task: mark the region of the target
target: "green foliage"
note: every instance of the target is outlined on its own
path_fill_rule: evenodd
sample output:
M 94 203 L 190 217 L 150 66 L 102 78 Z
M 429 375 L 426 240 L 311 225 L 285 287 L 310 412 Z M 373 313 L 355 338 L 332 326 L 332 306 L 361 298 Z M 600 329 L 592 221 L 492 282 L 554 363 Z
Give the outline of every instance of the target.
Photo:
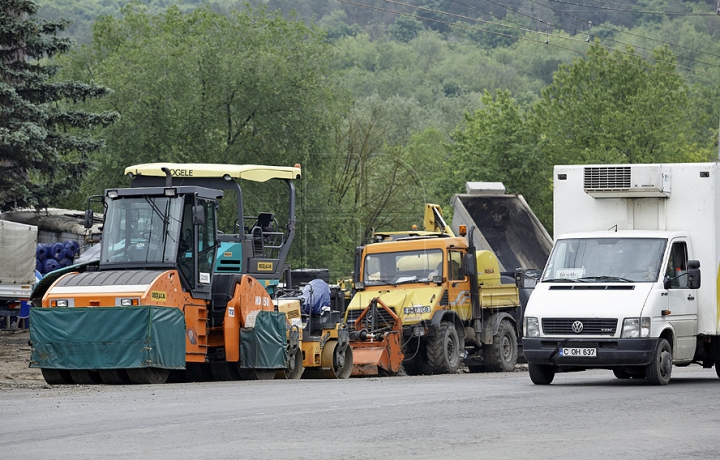
M 325 29 L 328 41 L 334 41 L 345 36 L 355 36 L 363 32 L 362 28 L 356 24 L 348 24 L 346 13 L 342 10 L 336 10 L 324 17 L 317 23 L 318 27 Z
M 70 80 L 51 82 L 58 70 L 58 66 L 42 61 L 68 51 L 72 44 L 69 40 L 55 35 L 67 26 L 67 22 L 48 22 L 35 17 L 37 7 L 33 2 L 24 0 L 7 0 L 0 11 L 0 171 L 0 210 L 6 210 L 19 207 L 44 208 L 73 189 L 86 175 L 91 166 L 89 154 L 101 148 L 104 141 L 88 136 L 87 130 L 100 126 L 108 126 L 118 119 L 118 113 L 111 111 L 93 113 L 70 108 L 70 103 L 101 97 L 111 93 L 107 87 Z
M 494 100 L 490 92 L 485 92 L 482 98 L 483 107 L 472 114 L 466 115 L 464 125 L 453 134 L 454 143 L 447 146 L 451 156 L 448 162 L 452 167 L 443 183 L 445 195 L 451 195 L 464 189 L 465 181 L 476 181 L 502 182 L 509 193 L 519 193 L 523 195 L 540 220 L 550 229 L 552 223 L 550 165 L 539 147 L 539 136 L 531 129 L 527 115 L 512 98 L 509 91 L 497 91 Z
M 687 88 L 682 78 L 675 70 L 675 56 L 663 47 L 653 53 L 654 61 L 648 62 L 636 54 L 632 48 L 612 53 L 595 43 L 589 48 L 586 59 L 576 59 L 572 66 L 561 65 L 556 73 L 552 84 L 543 90 L 542 98 L 535 107 L 535 124 L 542 137 L 543 149 L 554 164 L 611 163 L 632 163 L 681 161 L 690 148 L 686 135 L 690 128 L 688 120 L 682 116 L 688 102 Z
M 204 7 L 187 14 L 174 7 L 159 15 L 152 15 L 130 6 L 122 18 L 104 17 L 95 24 L 93 43 L 75 52 L 70 66 L 73 74 L 112 85 L 117 91 L 107 102 L 122 113 L 124 120 L 107 131 L 109 157 L 102 159 L 104 175 L 114 184 L 121 175 L 122 169 L 129 164 L 162 160 L 184 162 L 196 161 L 239 164 L 254 163 L 261 157 L 268 164 L 289 165 L 297 163 L 310 152 L 323 151 L 331 126 L 329 118 L 339 107 L 340 93 L 327 66 L 327 47 L 319 30 L 307 27 L 300 21 L 287 21 L 275 14 L 268 14 L 262 8 L 223 16 Z M 108 179 L 98 177 L 97 186 L 109 185 Z
M 329 151 L 332 134 L 345 107 L 344 94 L 328 64 L 330 52 L 322 31 L 296 20 L 287 20 L 277 13 L 269 13 L 262 7 L 232 12 L 227 16 L 202 8 L 186 13 L 173 6 L 162 14 L 152 15 L 135 6 L 127 7 L 121 18 L 103 17 L 95 23 L 92 44 L 76 50 L 69 61 L 67 71 L 73 75 L 113 86 L 117 92 L 104 102 L 122 113 L 122 121 L 105 131 L 108 155 L 98 159 L 102 169 L 86 183 L 81 195 L 99 193 L 103 188 L 121 183 L 124 168 L 133 164 L 158 161 L 238 164 L 303 165 L 304 181 L 313 181 L 311 187 L 298 186 L 300 190 L 299 222 L 314 223 L 316 201 L 327 193 L 328 162 L 316 161 L 315 154 Z M 246 214 L 270 210 L 278 214 L 288 208 L 280 193 L 262 193 L 252 184 L 242 184 Z M 331 221 L 311 227 L 299 227 L 298 241 L 314 240 L 312 255 L 332 253 L 335 225 Z M 302 257 L 303 242 L 295 245 L 290 259 L 294 266 L 310 266 Z
M 421 22 L 413 17 L 407 16 L 398 16 L 394 23 L 388 26 L 387 30 L 390 37 L 397 41 L 406 43 L 417 37 L 418 33 L 423 30 L 423 26 Z

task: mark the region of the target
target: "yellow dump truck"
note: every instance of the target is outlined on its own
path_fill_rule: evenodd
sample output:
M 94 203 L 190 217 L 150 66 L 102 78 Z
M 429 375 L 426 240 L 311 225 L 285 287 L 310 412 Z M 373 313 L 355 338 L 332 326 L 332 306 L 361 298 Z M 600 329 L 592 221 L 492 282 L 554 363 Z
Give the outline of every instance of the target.
M 355 294 L 346 311 L 345 321 L 349 328 L 354 358 L 353 375 L 391 375 L 398 372 L 398 353 L 407 374 L 455 373 L 463 362 L 472 373 L 484 370 L 511 371 L 516 365 L 523 312 L 517 282 L 525 275 L 521 269 L 512 277 L 502 275 L 497 257 L 489 250 L 475 251 L 472 232 L 461 226 L 457 237 L 444 221 L 438 205 L 426 205 L 425 229 L 402 232 L 376 233 L 372 243 L 358 249 L 355 260 L 354 279 Z M 367 341 L 374 341 L 375 347 L 368 346 Z

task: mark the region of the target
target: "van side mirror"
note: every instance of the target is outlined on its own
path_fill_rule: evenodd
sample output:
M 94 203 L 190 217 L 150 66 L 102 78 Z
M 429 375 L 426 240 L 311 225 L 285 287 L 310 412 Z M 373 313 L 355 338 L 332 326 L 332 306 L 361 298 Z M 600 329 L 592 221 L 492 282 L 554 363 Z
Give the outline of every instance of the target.
M 193 225 L 205 225 L 205 213 L 203 205 L 196 205 L 192 207 L 192 213 Z
M 687 273 L 688 277 L 688 287 L 691 289 L 696 289 L 700 288 L 701 284 L 701 280 L 700 263 L 698 260 L 689 260 L 688 263 L 688 269 Z

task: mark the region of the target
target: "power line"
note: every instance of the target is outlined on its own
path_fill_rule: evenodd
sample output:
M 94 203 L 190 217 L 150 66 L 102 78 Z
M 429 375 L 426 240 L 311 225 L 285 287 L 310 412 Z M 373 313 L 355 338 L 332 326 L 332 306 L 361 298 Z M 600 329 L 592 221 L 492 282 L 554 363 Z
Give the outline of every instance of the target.
M 713 13 L 692 13 L 670 12 L 655 11 L 639 10 L 628 9 L 612 8 L 597 6 L 593 6 L 562 0 L 547 0 L 556 3 L 566 4 L 588 8 L 605 10 L 623 12 L 629 12 L 641 14 L 650 14 L 672 16 L 713 16 Z
M 525 37 L 519 37 L 461 24 L 444 21 L 437 19 L 429 18 L 370 5 L 360 3 L 350 0 L 337 0 L 343 3 L 350 4 L 371 9 L 414 18 L 422 21 L 426 21 L 444 24 L 452 27 L 480 31 L 538 44 L 542 44 L 543 42 L 532 40 Z M 678 76 L 673 72 L 668 72 L 644 65 L 626 62 L 626 64 L 636 67 L 664 74 Z M 581 55 L 587 54 L 583 51 L 572 48 L 546 42 L 546 45 L 565 50 L 572 51 Z M 695 76 L 687 76 L 697 81 L 709 84 L 716 84 L 716 82 L 705 80 Z M 620 63 L 623 62 L 608 55 L 605 59 Z M 598 45 L 607 50 L 611 50 L 610 48 L 602 45 Z M 626 53 L 637 56 L 642 58 L 643 57 L 632 53 Z M 555 36 L 559 39 L 564 37 Z M 620 50 L 614 50 L 612 51 L 620 52 Z M 656 61 L 660 63 L 666 61 Z M 449 13 L 441 12 L 445 14 Z M 535 31 L 530 32 L 537 33 Z
M 425 11 L 442 14 L 453 17 L 489 24 L 496 24 L 491 21 L 456 14 L 424 7 L 416 6 L 395 0 L 385 0 L 386 2 Z M 712 77 L 720 78 L 720 75 L 715 74 L 677 64 L 673 64 L 678 68 L 693 72 L 705 74 Z M 543 33 L 520 27 L 515 27 L 505 24 L 497 24 L 503 27 L 536 34 L 541 34 Z M 637 54 L 626 51 L 612 48 L 602 44 L 598 45 L 610 51 L 615 51 L 622 54 L 635 55 Z M 554 36 L 556 38 L 577 42 L 582 42 L 581 40 L 575 39 L 570 37 Z M 651 57 L 644 57 L 645 59 L 656 62 L 664 62 Z M 548 44 L 549 40 L 549 34 L 546 30 L 545 37 L 545 44 Z M 490 30 L 485 32 L 493 33 Z M 720 66 L 713 66 L 717 68 Z M 589 41 L 589 38 L 585 41 Z
M 702 51 L 680 45 L 667 42 L 658 39 L 654 39 L 630 32 L 623 31 L 615 28 L 603 25 L 597 26 L 604 29 L 610 30 L 643 39 L 656 42 L 673 47 L 679 48 L 711 56 L 720 58 L 720 55 Z M 579 21 L 580 22 L 585 22 L 585 20 L 572 15 L 566 12 L 538 2 L 534 0 L 527 0 L 530 2 L 542 7 L 547 8 L 562 15 L 564 15 Z M 716 65 L 700 61 L 693 61 L 707 65 L 715 66 Z M 626 44 L 610 38 L 609 39 L 619 43 Z M 630 45 L 640 48 L 640 46 L 634 45 Z M 692 61 L 692 59 L 686 59 Z
M 484 0 L 519 15 L 538 22 L 543 23 L 542 19 L 523 13 L 513 9 L 506 5 L 503 5 L 492 0 Z M 629 46 L 650 52 L 651 49 L 639 45 L 624 42 L 608 36 L 606 39 L 618 44 Z M 590 29 L 592 22 L 581 19 L 571 15 L 567 15 L 579 22 L 583 27 L 587 26 L 587 32 L 588 40 L 590 37 Z M 471 8 L 499 19 L 496 15 L 479 9 L 473 6 L 454 0 L 449 0 L 455 3 Z M 710 66 L 720 68 L 717 64 L 715 64 L 684 57 L 685 61 L 693 62 Z M 566 31 L 572 35 L 577 34 L 577 29 L 572 29 L 558 25 L 554 26 L 555 27 Z M 675 45 L 649 38 L 636 35 L 637 37 L 652 41 L 657 41 L 666 45 L 684 48 L 679 45 Z M 545 7 L 561 14 L 565 14 L 563 11 L 554 9 L 548 6 L 533 1 L 541 7 Z M 720 56 L 698 50 L 686 48 L 692 51 L 713 56 L 720 58 Z M 604 29 L 613 30 L 622 33 L 626 32 L 600 25 L 599 27 Z M 520 25 L 508 20 L 511 24 Z

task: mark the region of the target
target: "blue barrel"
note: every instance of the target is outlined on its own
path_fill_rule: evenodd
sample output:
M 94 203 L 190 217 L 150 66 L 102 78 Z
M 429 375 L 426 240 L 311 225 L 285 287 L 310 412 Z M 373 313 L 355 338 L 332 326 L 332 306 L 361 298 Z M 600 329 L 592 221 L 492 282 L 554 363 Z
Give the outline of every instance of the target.
M 53 259 L 48 259 L 43 262 L 43 269 L 41 273 L 46 274 L 61 267 L 59 262 L 57 260 Z
M 79 250 L 79 246 L 78 242 L 74 240 L 70 240 L 65 242 L 64 245 L 66 249 L 68 258 L 73 259 L 78 255 Z
M 73 259 L 67 258 L 68 257 L 64 258 L 57 262 L 59 263 L 62 268 L 67 267 L 73 265 Z
M 58 261 L 66 257 L 67 255 L 67 251 L 65 247 L 64 243 L 58 243 L 53 244 L 50 248 L 49 257 Z
M 45 260 L 48 256 L 49 249 L 48 249 L 47 245 L 42 243 L 38 243 L 36 247 L 36 259 L 41 262 Z

